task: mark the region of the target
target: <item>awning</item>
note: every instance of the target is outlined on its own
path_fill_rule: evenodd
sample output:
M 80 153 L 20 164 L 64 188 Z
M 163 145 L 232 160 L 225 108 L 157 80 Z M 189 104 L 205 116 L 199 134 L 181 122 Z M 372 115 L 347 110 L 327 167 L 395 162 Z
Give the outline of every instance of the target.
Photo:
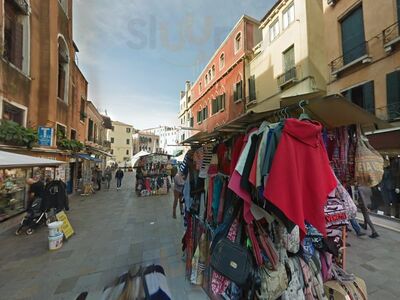
M 76 155 L 77 157 L 85 160 L 92 161 L 97 163 L 101 163 L 102 161 L 101 159 L 97 158 L 95 158 L 91 156 L 88 154 L 87 154 L 80 153 Z
M 96 148 L 91 146 L 86 145 L 86 149 L 87 148 L 91 151 L 97 152 L 98 153 L 102 155 L 104 155 L 108 157 L 113 157 L 113 155 L 111 155 L 111 154 L 107 152 Z
M 54 160 L 34 157 L 32 156 L 17 154 L 9 152 L 0 151 L 0 169 L 12 168 L 16 168 L 43 167 L 57 167 L 66 162 Z
M 187 139 L 180 144 L 201 144 L 209 141 L 217 137 L 219 137 L 222 135 L 218 132 L 215 131 L 211 133 L 205 132 L 200 132 Z
M 389 128 L 393 127 L 389 123 L 378 118 L 357 105 L 351 102 L 346 98 L 337 94 L 328 96 L 322 98 L 318 97 L 313 99 L 308 99 L 308 104 L 305 108 L 312 118 L 319 121 L 329 128 L 333 128 L 357 124 L 365 127 L 370 125 L 372 128 L 379 129 Z M 285 107 L 299 102 L 299 99 L 282 99 L 281 106 Z
M 366 135 L 372 147 L 382 153 L 389 155 L 400 155 L 400 127 L 390 129 L 373 131 L 371 132 L 367 132 Z

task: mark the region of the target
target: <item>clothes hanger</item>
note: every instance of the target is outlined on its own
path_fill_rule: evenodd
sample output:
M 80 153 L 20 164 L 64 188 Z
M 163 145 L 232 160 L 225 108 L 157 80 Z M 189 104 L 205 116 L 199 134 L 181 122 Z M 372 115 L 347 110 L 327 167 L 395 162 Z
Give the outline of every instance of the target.
M 303 99 L 302 101 L 299 102 L 299 106 L 302 110 L 302 112 L 300 116 L 299 115 L 299 120 L 311 120 L 310 116 L 307 114 L 304 108 L 304 107 L 306 103 Z

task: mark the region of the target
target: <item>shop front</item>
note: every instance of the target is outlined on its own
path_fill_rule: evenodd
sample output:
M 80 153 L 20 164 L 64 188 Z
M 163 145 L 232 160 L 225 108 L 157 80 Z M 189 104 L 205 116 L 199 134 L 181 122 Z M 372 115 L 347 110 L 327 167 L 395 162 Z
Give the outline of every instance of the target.
M 0 151 L 0 222 L 2 222 L 24 212 L 26 208 L 28 193 L 28 189 L 26 181 L 29 178 L 37 175 L 44 179 L 48 177 L 54 178 L 55 174 L 59 172 L 58 167 L 63 164 L 62 162 L 51 160 L 33 157 Z

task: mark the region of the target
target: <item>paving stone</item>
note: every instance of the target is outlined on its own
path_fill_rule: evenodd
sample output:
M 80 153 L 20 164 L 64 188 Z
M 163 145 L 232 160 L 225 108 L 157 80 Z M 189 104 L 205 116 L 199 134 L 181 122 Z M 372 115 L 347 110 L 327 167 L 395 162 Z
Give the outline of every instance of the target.
M 68 279 L 63 279 L 56 289 L 55 294 L 60 294 L 72 291 L 74 289 L 77 282 L 79 278 L 78 276 L 74 276 L 76 277 L 66 278 Z

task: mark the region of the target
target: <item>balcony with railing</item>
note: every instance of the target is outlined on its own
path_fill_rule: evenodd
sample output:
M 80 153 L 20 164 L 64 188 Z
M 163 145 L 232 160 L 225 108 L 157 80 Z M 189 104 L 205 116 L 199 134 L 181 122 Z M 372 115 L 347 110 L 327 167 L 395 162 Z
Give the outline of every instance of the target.
M 369 52 L 368 41 L 364 41 L 364 42 L 351 49 L 346 52 L 341 56 L 333 60 L 329 65 L 331 72 L 331 74 L 335 76 L 339 73 L 353 66 L 357 65 L 371 62 L 371 57 L 369 56 Z
M 392 103 L 387 106 L 378 108 L 376 109 L 376 113 L 377 117 L 386 121 L 392 122 L 396 121 L 400 121 L 400 101 L 398 102 Z
M 288 85 L 297 81 L 297 72 L 296 67 L 293 67 L 277 77 L 278 84 L 281 89 L 282 89 Z
M 398 21 L 383 30 L 383 44 L 386 52 L 390 52 L 392 50 L 392 46 L 395 44 L 400 42 L 400 22 Z

